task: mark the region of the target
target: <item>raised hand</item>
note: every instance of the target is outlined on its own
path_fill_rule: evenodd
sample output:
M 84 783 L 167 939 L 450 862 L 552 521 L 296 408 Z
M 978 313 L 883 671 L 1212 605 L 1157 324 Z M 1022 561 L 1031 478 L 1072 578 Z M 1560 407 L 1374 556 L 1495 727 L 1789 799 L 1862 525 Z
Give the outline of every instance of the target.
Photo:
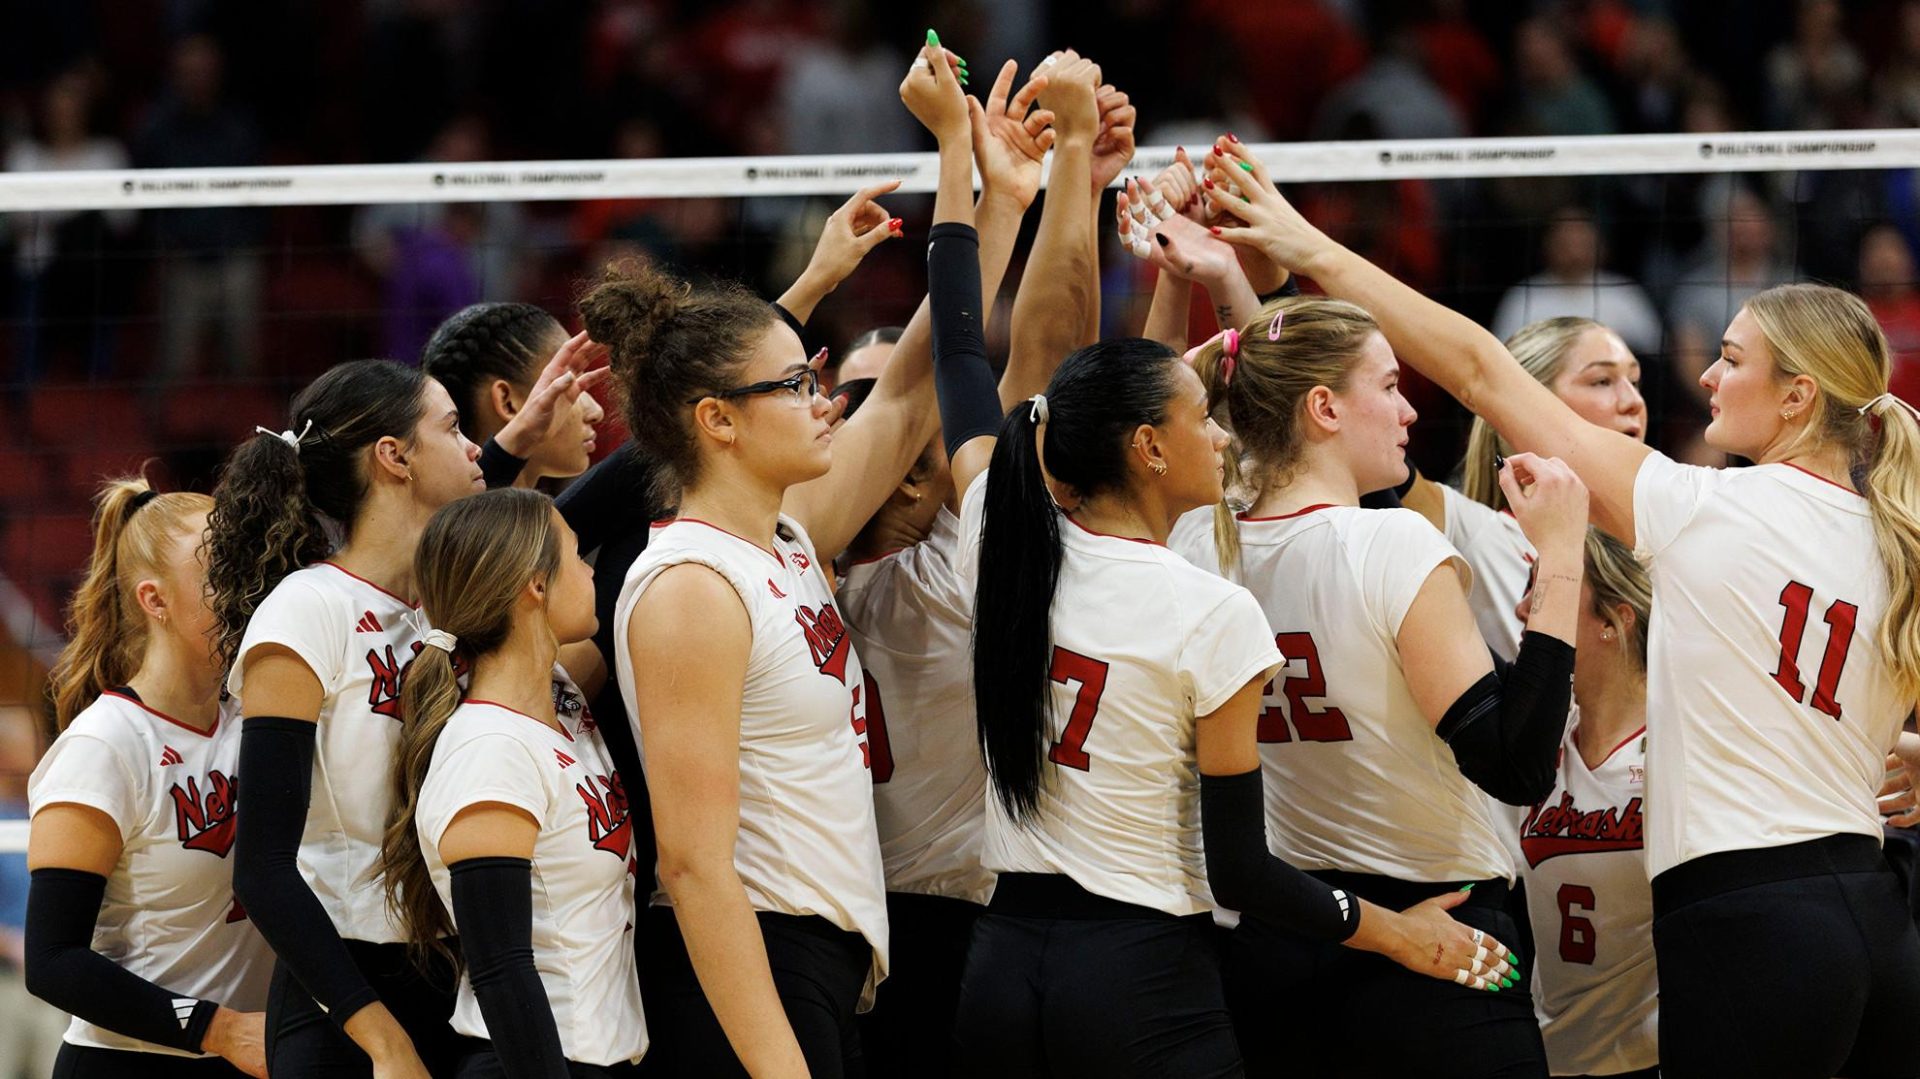
M 1211 233 L 1232 244 L 1257 248 L 1281 268 L 1312 277 L 1308 262 L 1334 246 L 1332 241 L 1310 223 L 1276 190 L 1265 167 L 1243 143 L 1229 139 L 1216 142 L 1203 183 L 1203 196 L 1210 212 L 1241 222 L 1241 226 L 1224 223 L 1212 227 Z
M 571 338 L 558 349 L 536 380 L 522 409 L 493 437 L 500 448 L 516 457 L 529 457 L 534 449 L 557 432 L 557 428 L 571 415 L 571 407 L 582 393 L 607 380 L 612 373 L 609 367 L 594 365 L 610 354 L 607 346 L 590 340 L 584 331 Z
M 1203 176 L 1194 166 L 1184 147 L 1177 147 L 1174 162 L 1154 178 L 1153 186 L 1175 211 L 1200 224 L 1208 224 L 1205 204 L 1201 197 Z
M 986 192 L 1011 196 L 1023 208 L 1030 206 L 1037 196 L 1045 153 L 1055 142 L 1054 115 L 1049 109 L 1032 110 L 1034 102 L 1048 83 L 1047 76 L 1035 74 L 1010 100 L 1008 96 L 1017 73 L 1017 63 L 1011 59 L 1003 65 L 984 106 L 970 99 L 969 106 L 975 160 Z
M 1176 207 L 1163 195 L 1159 186 L 1147 184 L 1136 178 L 1128 180 L 1123 191 L 1116 197 L 1116 222 L 1122 243 L 1134 256 L 1148 261 L 1164 272 L 1214 288 L 1239 270 L 1234 248 L 1211 235 L 1204 227 L 1176 212 Z
M 1099 126 L 1093 146 L 1092 183 L 1096 194 L 1102 191 L 1122 173 L 1133 158 L 1135 151 L 1134 125 L 1137 118 L 1137 110 L 1130 103 L 1128 96 L 1111 85 L 1101 85 L 1096 92 L 1096 105 L 1099 116 Z
M 1039 105 L 1055 114 L 1054 126 L 1061 140 L 1079 141 L 1090 148 L 1101 134 L 1098 92 L 1101 85 L 1101 68 L 1070 49 L 1046 57 L 1036 68 L 1035 75 L 1045 75 L 1048 81 L 1039 96 Z
M 938 45 L 937 39 L 929 32 L 929 41 L 910 66 L 899 88 L 901 99 L 919 122 L 942 143 L 955 139 L 965 140 L 970 137 L 969 109 L 960 82 L 962 60 Z
M 1581 557 L 1589 518 L 1589 491 L 1570 466 L 1560 459 L 1521 453 L 1506 458 L 1499 474 L 1499 483 L 1524 534 L 1539 551 L 1557 550 L 1568 553 L 1572 559 Z

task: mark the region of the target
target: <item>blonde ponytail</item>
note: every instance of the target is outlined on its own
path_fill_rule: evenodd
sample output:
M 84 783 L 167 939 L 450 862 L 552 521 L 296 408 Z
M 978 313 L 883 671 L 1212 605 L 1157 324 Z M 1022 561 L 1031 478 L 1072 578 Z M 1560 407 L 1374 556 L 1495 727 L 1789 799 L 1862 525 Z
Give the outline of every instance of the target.
M 162 574 L 173 543 L 194 519 L 212 509 L 212 499 L 193 493 L 157 494 L 143 478 L 121 478 L 104 483 L 95 496 L 94 541 L 85 576 L 67 608 L 68 642 L 49 673 L 57 727 L 62 730 L 106 689 L 125 683 L 139 667 L 148 638 L 149 628 L 137 605 L 135 590 L 141 580 Z
M 391 774 L 392 806 L 383 839 L 379 865 L 388 906 L 405 929 L 410 955 L 423 966 L 435 956 L 458 965 L 459 958 L 445 943 L 454 927 L 433 886 L 417 830 L 418 801 L 438 740 L 463 697 L 458 678 L 470 665 L 500 648 L 511 634 L 518 596 L 531 580 L 553 577 L 561 562 L 551 500 L 528 489 L 500 488 L 451 502 L 432 516 L 416 549 L 413 570 L 423 610 L 437 630 L 454 638 L 452 651 L 431 644 L 421 649 L 407 669 L 401 685 L 402 730 Z
M 1892 353 L 1883 331 L 1862 299 L 1843 290 L 1821 285 L 1797 284 L 1770 288 L 1747 300 L 1746 308 L 1767 342 L 1780 379 L 1808 375 L 1819 386 L 1814 415 L 1788 452 L 1805 452 L 1823 444 L 1846 447 L 1853 462 L 1867 471 L 1862 493 L 1868 502 L 1879 557 L 1888 588 L 1888 608 L 1875 640 L 1899 691 L 1908 702 L 1920 700 L 1920 543 L 1920 429 L 1910 408 L 1888 394 Z
M 1920 424 L 1910 406 L 1887 396 L 1877 397 L 1867 413 L 1880 421 L 1877 448 L 1870 458 L 1865 493 L 1870 509 L 1879 556 L 1887 571 L 1889 606 L 1877 636 L 1877 644 L 1906 700 L 1920 702 Z

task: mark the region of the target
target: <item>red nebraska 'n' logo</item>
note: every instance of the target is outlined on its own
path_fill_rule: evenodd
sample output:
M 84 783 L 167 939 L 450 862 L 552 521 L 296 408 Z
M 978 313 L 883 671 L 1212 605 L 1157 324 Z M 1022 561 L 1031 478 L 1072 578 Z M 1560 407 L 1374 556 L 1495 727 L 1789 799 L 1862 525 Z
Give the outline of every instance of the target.
M 234 815 L 237 781 L 214 769 L 209 775 L 207 789 L 203 792 L 196 778 L 189 777 L 184 788 L 176 782 L 170 792 L 176 811 L 176 822 L 179 839 L 186 849 L 206 851 L 223 858 L 227 856 L 234 841 L 236 825 Z
M 851 650 L 845 626 L 831 603 L 826 603 L 816 612 L 805 604 L 798 605 L 795 617 L 801 628 L 811 653 L 812 660 L 822 673 L 835 678 L 845 685 L 847 663 Z
M 614 854 L 624 860 L 629 858 L 631 850 L 631 823 L 627 798 L 618 776 L 590 775 L 583 784 L 576 784 L 576 790 L 583 800 L 588 816 L 588 838 L 595 848 Z

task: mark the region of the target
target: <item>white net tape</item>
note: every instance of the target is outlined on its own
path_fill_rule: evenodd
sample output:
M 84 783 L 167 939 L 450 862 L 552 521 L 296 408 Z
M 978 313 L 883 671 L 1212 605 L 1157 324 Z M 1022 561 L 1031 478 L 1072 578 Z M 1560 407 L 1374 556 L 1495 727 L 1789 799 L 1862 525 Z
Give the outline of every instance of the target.
M 0 211 L 189 207 L 820 195 L 843 195 L 862 185 L 899 178 L 906 192 L 932 192 L 937 184 L 937 155 L 930 153 L 900 154 L 225 168 L 0 174 Z M 1883 130 L 1299 143 L 1254 145 L 1278 182 L 1895 168 L 1920 167 L 1920 130 Z M 1129 171 L 1149 176 L 1172 162 L 1174 147 L 1140 148 Z

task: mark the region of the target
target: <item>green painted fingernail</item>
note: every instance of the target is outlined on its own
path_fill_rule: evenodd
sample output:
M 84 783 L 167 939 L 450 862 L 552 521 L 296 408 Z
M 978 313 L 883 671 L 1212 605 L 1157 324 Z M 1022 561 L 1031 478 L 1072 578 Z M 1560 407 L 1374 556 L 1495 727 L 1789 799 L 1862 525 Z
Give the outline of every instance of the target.
M 1475 886 L 1477 882 L 1471 882 L 1458 889 L 1461 892 L 1471 892 Z
M 1253 171 L 1253 167 L 1251 163 L 1242 161 L 1237 164 L 1244 171 L 1250 173 Z
M 938 47 L 940 44 L 940 39 L 935 29 L 929 28 L 926 34 L 926 45 Z
M 1510 973 L 1500 981 L 1503 988 L 1510 988 L 1517 982 L 1513 975 Z

